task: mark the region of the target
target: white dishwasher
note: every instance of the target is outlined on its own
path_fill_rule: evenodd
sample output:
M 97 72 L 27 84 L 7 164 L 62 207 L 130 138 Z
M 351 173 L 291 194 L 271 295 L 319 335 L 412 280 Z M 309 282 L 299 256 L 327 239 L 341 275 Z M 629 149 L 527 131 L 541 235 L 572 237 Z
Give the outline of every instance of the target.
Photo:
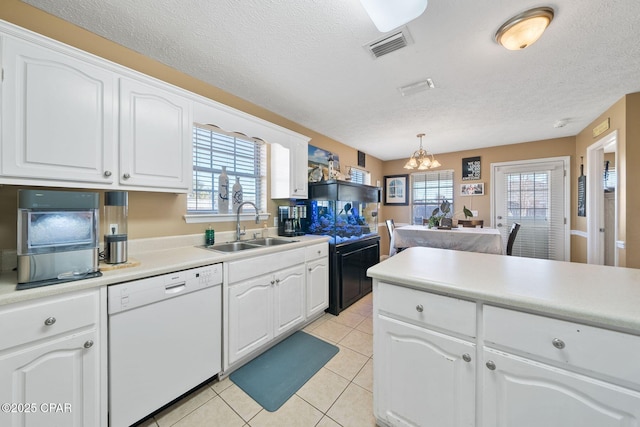
M 110 286 L 108 292 L 109 336 L 109 418 L 111 427 L 128 426 L 153 412 L 221 371 L 221 329 L 222 313 L 221 302 L 222 264 L 207 266 Z

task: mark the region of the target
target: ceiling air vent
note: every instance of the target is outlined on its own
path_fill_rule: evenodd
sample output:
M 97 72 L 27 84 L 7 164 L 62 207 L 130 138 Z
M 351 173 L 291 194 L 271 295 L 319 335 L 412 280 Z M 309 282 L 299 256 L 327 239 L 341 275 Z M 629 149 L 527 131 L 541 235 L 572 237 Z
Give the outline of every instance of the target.
M 407 27 L 402 27 L 402 28 L 390 34 L 387 34 L 381 38 L 370 43 L 364 46 L 365 49 L 371 53 L 373 57 L 377 58 L 397 50 L 405 47 L 413 42 Z

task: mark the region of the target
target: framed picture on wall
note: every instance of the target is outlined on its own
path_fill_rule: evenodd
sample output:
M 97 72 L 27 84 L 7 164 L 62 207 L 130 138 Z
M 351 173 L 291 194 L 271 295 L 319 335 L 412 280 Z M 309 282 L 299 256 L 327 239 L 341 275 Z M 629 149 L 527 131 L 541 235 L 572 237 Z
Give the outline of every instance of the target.
M 384 176 L 384 205 L 408 205 L 409 200 L 408 189 L 408 175 L 400 175 Z
M 460 186 L 460 195 L 465 196 L 484 195 L 484 183 L 462 184 Z
M 462 181 L 471 180 L 479 180 L 481 177 L 481 166 L 480 155 L 475 157 L 463 158 L 462 161 Z

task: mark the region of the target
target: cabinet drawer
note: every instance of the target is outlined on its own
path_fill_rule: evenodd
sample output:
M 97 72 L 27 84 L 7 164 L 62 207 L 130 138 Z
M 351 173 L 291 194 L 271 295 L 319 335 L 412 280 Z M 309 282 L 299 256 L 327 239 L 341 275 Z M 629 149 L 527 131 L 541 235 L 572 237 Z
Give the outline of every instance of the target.
M 640 385 L 640 367 L 635 356 L 640 354 L 640 336 L 633 335 L 542 316 L 485 305 L 483 313 L 485 342 L 488 346 L 495 346 L 529 356 L 547 359 Z
M 407 319 L 417 324 L 455 332 L 471 337 L 476 337 L 476 305 L 472 302 L 439 295 L 423 291 L 380 282 L 378 286 L 377 296 L 379 309 L 395 316 Z
M 314 259 L 328 256 L 328 243 L 322 243 L 324 244 L 319 244 L 311 246 L 305 247 L 305 260 L 308 261 Z
M 88 292 L 72 293 L 3 306 L 0 310 L 0 337 L 2 337 L 2 345 L 1 350 L 40 339 L 65 333 L 79 328 L 97 323 L 99 312 L 99 290 Z
M 241 260 L 228 262 L 225 266 L 228 272 L 228 283 L 233 284 L 257 276 L 273 272 L 299 264 L 304 264 L 304 251 L 300 248 L 298 249 L 288 250 Z

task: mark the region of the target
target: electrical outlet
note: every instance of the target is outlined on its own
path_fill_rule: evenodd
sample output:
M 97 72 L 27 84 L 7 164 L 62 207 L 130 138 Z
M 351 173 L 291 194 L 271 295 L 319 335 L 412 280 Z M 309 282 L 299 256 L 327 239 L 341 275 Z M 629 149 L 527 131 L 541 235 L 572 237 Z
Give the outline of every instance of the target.
M 275 217 L 273 219 L 273 226 L 276 227 L 278 226 L 278 219 L 279 218 Z
M 477 217 L 478 215 L 478 210 L 471 210 L 471 212 L 473 216 L 473 217 Z

